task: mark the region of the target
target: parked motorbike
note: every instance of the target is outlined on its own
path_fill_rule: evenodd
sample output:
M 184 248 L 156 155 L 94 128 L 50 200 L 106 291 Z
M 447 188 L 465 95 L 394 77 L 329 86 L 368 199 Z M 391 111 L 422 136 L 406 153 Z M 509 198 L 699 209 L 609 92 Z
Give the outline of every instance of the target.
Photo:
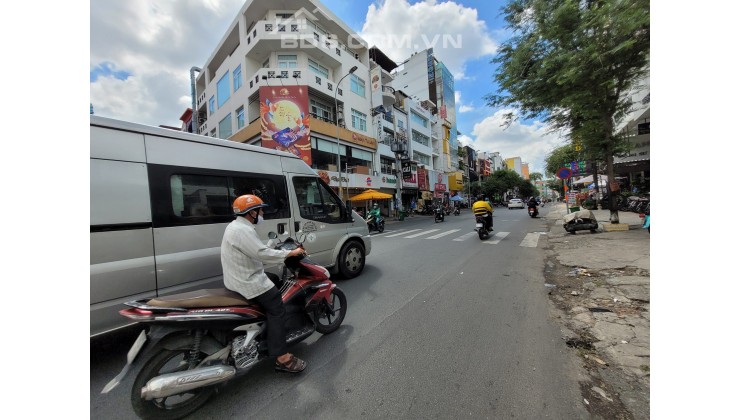
M 476 225 L 475 230 L 478 234 L 478 235 L 481 240 L 486 239 L 493 230 L 493 227 L 488 225 L 488 217 L 489 213 L 487 212 L 485 213 L 476 215 Z
M 381 234 L 384 230 L 385 226 L 385 222 L 383 217 L 379 215 L 377 222 L 375 221 L 375 217 L 371 215 L 365 220 L 368 226 L 368 228 L 369 232 L 376 231 L 380 232 Z
M 441 208 L 437 208 L 434 212 L 434 219 L 435 223 L 439 222 L 443 222 L 445 217 L 444 210 Z
M 528 212 L 530 217 L 534 218 L 538 216 L 538 210 L 536 206 L 532 206 L 528 207 Z
M 460 214 L 460 209 L 459 207 L 455 207 L 454 212 L 453 210 L 453 214 L 456 216 L 459 216 Z
M 563 226 L 566 231 L 573 234 L 580 230 L 589 230 L 594 234 L 598 228 L 598 223 L 592 211 L 590 210 L 582 210 L 574 212 L 565 215 L 563 219 L 564 223 Z
M 234 378 L 245 374 L 259 362 L 267 357 L 266 328 L 266 316 L 261 306 L 228 289 L 204 289 L 204 290 L 127 302 L 128 309 L 121 310 L 119 314 L 150 327 L 141 332 L 128 354 L 128 362 L 120 373 L 104 387 L 102 393 L 108 393 L 122 381 L 136 359 L 143 359 L 131 392 L 131 403 L 136 414 L 143 419 L 171 419 L 184 417 L 202 407 L 218 388 Z M 286 310 L 286 338 L 288 345 L 303 341 L 314 333 L 328 334 L 337 330 L 344 320 L 347 309 L 347 299 L 342 290 L 329 280 L 330 276 L 328 271 L 305 256 L 297 256 L 285 259 L 282 277 L 278 283 Z M 271 248 L 291 250 L 303 245 L 288 237 L 284 242 L 271 243 Z M 277 238 L 277 234 L 270 232 L 271 242 Z

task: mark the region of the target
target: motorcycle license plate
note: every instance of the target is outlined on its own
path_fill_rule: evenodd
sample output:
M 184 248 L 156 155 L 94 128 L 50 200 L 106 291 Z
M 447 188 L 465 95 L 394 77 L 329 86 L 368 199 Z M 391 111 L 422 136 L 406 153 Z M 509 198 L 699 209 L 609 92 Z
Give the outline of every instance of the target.
M 482 228 L 483 226 L 483 224 L 481 223 L 476 223 L 476 228 Z

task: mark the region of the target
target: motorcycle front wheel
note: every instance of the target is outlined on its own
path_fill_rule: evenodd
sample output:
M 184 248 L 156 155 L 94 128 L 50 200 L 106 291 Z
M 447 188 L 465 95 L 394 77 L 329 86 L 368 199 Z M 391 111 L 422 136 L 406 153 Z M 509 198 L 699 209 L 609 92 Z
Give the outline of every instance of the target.
M 314 318 L 316 326 L 316 331 L 322 334 L 328 334 L 337 330 L 345 318 L 347 307 L 347 300 L 345 295 L 342 290 L 337 287 L 331 293 L 329 297 L 329 304 L 322 302 L 317 308 L 314 313 Z
M 169 350 L 162 348 L 155 353 L 145 364 L 136 378 L 132 387 L 131 400 L 134 411 L 141 419 L 161 419 L 168 420 L 179 419 L 195 411 L 205 404 L 215 391 L 214 387 L 205 387 L 192 390 L 179 394 L 157 399 L 145 400 L 141 397 L 141 390 L 150 379 L 164 374 L 189 370 L 190 349 Z M 202 353 L 196 358 L 200 361 L 207 356 Z

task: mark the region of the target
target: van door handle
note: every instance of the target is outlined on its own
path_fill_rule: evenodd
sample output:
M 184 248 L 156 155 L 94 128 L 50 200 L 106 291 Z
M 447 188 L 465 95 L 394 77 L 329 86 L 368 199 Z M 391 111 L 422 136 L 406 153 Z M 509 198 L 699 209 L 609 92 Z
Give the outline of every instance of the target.
M 283 234 L 285 233 L 286 224 L 284 223 L 278 223 L 277 228 L 278 229 L 278 233 L 282 235 Z
M 294 224 L 294 231 L 297 232 L 300 230 L 300 223 L 299 221 L 295 221 Z

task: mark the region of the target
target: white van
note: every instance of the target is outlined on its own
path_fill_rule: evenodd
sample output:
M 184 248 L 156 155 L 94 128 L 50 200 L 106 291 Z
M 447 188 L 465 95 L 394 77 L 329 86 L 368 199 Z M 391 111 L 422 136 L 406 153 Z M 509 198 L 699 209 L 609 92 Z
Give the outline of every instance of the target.
M 341 202 L 339 198 L 304 161 L 289 153 L 213 138 L 90 115 L 90 263 L 91 337 L 126 325 L 126 319 L 118 314 L 125 301 L 206 288 L 223 287 L 220 259 L 220 246 L 225 227 L 233 220 L 232 203 L 237 196 L 248 193 L 258 195 L 271 206 L 264 209 L 264 222 L 255 227 L 265 242 L 270 231 L 295 237 L 298 230 L 307 233 L 304 245 L 312 259 L 349 279 L 360 274 L 371 251 L 371 241 L 365 221 Z

